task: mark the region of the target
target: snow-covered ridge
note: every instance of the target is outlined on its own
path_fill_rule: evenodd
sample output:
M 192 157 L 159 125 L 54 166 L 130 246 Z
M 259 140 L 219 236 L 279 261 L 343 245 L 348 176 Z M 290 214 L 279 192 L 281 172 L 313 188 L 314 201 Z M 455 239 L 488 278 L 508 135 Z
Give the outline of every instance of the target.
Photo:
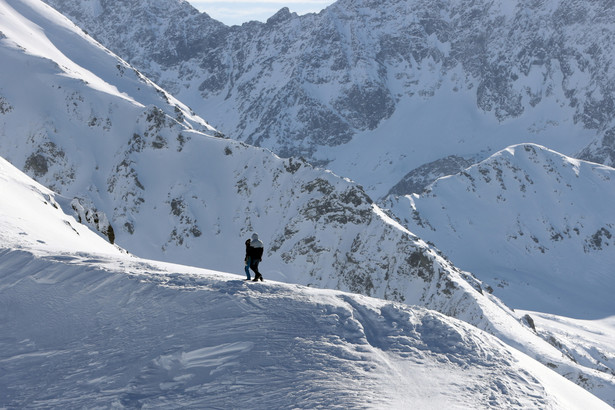
M 15 407 L 43 406 L 48 407 L 224 407 L 275 408 L 324 406 L 330 408 L 367 407 L 373 408 L 494 407 L 523 407 L 569 409 L 608 409 L 604 402 L 535 361 L 469 325 L 431 311 L 343 293 L 272 283 L 247 284 L 230 275 L 143 260 L 91 262 L 65 256 L 36 258 L 26 252 L 0 250 L 0 305 L 13 312 L 0 323 L 3 342 L 0 346 L 0 362 L 4 370 L 0 375 L 0 406 Z
M 615 198 L 615 169 L 602 165 L 574 159 L 534 144 L 523 144 L 508 148 L 456 175 L 439 179 L 422 194 L 404 197 L 392 202 L 392 209 L 413 232 L 434 243 L 457 265 L 473 272 L 496 288 L 495 292 L 513 307 L 592 319 L 615 313 L 615 301 L 609 295 L 615 283 L 612 272 L 615 261 L 615 219 L 611 208 Z M 570 298 L 588 302 L 570 304 Z M 528 292 L 536 292 L 535 297 L 527 298 Z
M 45 407 L 58 408 L 97 407 L 247 407 L 252 408 L 325 407 L 429 408 L 437 406 L 576 408 L 588 405 L 595 409 L 609 408 L 604 402 L 525 355 L 472 326 L 433 311 L 345 293 L 271 282 L 243 283 L 236 275 L 136 258 L 117 249 L 61 211 L 51 193 L 0 158 L 0 236 L 0 367 L 0 407 Z

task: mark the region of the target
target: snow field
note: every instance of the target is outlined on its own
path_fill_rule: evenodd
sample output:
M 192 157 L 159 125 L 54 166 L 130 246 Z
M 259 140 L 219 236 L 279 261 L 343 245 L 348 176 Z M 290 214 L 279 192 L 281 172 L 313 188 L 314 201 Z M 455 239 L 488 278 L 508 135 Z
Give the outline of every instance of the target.
M 503 345 L 496 339 L 468 325 L 434 312 L 344 293 L 270 282 L 247 284 L 236 276 L 183 267 L 126 257 L 96 259 L 95 255 L 72 256 L 51 254 L 37 257 L 27 252 L 4 249 L 0 255 L 2 323 L 0 405 L 12 407 L 132 407 L 137 406 L 286 408 L 290 407 L 367 408 L 502 407 L 575 408 L 580 402 L 602 406 L 593 396 L 548 370 L 540 381 L 531 375 L 539 364 Z M 564 385 L 575 393 L 564 403 L 542 385 Z

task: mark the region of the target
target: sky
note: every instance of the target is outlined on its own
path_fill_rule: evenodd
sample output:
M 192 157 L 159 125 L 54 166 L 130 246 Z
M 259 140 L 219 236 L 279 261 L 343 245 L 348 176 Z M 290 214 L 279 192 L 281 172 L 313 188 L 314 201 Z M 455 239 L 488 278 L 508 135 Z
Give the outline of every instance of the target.
M 206 13 L 213 18 L 228 25 L 238 25 L 253 20 L 264 22 L 282 8 L 287 7 L 292 11 L 300 15 L 320 11 L 329 5 L 335 2 L 334 0 L 271 0 L 267 1 L 253 0 L 188 0 L 191 4 L 199 10 Z

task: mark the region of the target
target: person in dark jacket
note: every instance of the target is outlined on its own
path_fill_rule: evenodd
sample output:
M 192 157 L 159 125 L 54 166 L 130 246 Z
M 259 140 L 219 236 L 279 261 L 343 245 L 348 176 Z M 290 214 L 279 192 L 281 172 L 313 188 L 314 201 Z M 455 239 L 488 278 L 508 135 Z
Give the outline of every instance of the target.
M 247 244 L 247 256 L 249 259 L 249 268 L 254 272 L 255 276 L 253 281 L 263 281 L 263 277 L 258 270 L 258 266 L 261 261 L 264 250 L 264 244 L 259 238 L 258 233 L 253 233 L 251 240 L 249 244 Z

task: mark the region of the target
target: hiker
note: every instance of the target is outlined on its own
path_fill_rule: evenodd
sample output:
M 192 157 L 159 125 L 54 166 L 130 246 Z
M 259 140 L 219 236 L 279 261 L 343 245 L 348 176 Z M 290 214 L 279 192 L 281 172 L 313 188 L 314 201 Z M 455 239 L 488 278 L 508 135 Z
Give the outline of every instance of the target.
M 258 233 L 253 233 L 249 245 L 246 240 L 247 256 L 249 259 L 248 265 L 250 269 L 254 272 L 255 276 L 253 281 L 263 281 L 263 277 L 260 273 L 258 269 L 259 264 L 262 259 L 264 248 L 264 244 L 259 238 Z
M 246 281 L 250 281 L 251 280 L 250 269 L 250 263 L 251 259 L 249 255 L 249 249 L 251 241 L 250 239 L 245 240 L 246 250 L 244 261 L 245 263 L 245 272 L 247 277 Z

